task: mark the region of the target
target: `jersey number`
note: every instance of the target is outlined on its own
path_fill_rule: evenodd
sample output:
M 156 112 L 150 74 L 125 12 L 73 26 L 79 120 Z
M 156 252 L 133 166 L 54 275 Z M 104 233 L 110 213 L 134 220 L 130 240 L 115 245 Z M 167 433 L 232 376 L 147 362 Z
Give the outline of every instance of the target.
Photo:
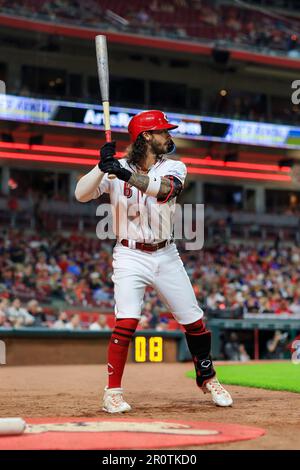
M 132 190 L 130 185 L 126 182 L 124 182 L 124 195 L 128 198 L 130 198 L 132 195 Z

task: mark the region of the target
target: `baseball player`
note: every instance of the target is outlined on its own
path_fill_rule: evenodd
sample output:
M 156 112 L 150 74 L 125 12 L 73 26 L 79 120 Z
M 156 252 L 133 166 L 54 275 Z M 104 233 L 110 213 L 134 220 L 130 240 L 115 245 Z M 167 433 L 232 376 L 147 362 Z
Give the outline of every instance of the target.
M 203 312 L 198 304 L 191 284 L 172 237 L 172 223 L 161 237 L 152 223 L 150 215 L 155 209 L 168 208 L 175 204 L 176 198 L 182 191 L 187 171 L 184 163 L 167 158 L 167 154 L 173 151 L 175 147 L 169 131 L 178 127 L 169 123 L 164 113 L 157 110 L 143 111 L 133 117 L 129 123 L 128 129 L 131 141 L 126 157 L 119 160 L 115 158 L 116 142 L 107 143 L 101 147 L 99 164 L 79 180 L 75 192 L 76 199 L 81 202 L 87 202 L 105 192 L 110 194 L 111 203 L 113 208 L 126 212 L 124 232 L 124 221 L 115 225 L 117 242 L 113 251 L 113 274 L 116 322 L 108 348 L 108 384 L 104 391 L 103 410 L 109 413 L 117 413 L 131 411 L 131 406 L 124 400 L 121 382 L 130 342 L 140 319 L 145 289 L 149 285 L 155 288 L 159 297 L 180 324 L 184 327 L 188 346 L 193 358 L 196 374 L 196 383 L 204 393 L 211 393 L 212 400 L 216 405 L 226 407 L 233 404 L 231 396 L 218 381 L 211 359 L 211 332 L 207 330 L 202 320 Z M 109 179 L 108 175 L 115 175 L 115 179 Z

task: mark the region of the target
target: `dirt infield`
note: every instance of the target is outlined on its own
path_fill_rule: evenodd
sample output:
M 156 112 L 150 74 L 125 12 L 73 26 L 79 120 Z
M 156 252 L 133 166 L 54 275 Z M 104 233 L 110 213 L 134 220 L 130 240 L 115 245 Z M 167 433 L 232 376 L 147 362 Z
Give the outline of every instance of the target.
M 227 386 L 235 401 L 233 408 L 218 408 L 212 404 L 208 395 L 203 395 L 191 379 L 184 378 L 185 372 L 192 369 L 192 363 L 179 363 L 177 364 L 128 364 L 124 380 L 125 397 L 133 408 L 130 417 L 140 418 L 171 419 L 232 423 L 260 427 L 266 429 L 266 435 L 256 440 L 205 446 L 200 449 L 300 449 L 300 394 L 264 390 L 232 386 Z M 106 382 L 106 367 L 102 365 L 98 366 L 87 366 L 33 366 L 15 367 L 1 366 L 0 398 L 1 404 L 0 417 L 71 417 L 94 417 L 115 419 L 116 418 L 101 411 L 102 391 Z

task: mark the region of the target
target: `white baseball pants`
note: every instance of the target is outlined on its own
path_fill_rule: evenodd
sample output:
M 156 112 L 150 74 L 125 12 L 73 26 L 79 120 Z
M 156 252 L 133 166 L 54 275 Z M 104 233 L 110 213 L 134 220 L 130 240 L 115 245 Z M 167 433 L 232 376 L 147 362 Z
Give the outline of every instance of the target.
M 112 279 L 114 283 L 115 307 L 115 313 L 117 318 L 140 318 L 146 286 L 151 286 L 155 289 L 160 299 L 178 322 L 183 325 L 195 322 L 203 317 L 203 311 L 199 306 L 193 289 L 175 244 L 174 242 L 157 251 L 151 253 L 127 247 L 118 242 L 114 248 L 113 253 L 113 274 Z

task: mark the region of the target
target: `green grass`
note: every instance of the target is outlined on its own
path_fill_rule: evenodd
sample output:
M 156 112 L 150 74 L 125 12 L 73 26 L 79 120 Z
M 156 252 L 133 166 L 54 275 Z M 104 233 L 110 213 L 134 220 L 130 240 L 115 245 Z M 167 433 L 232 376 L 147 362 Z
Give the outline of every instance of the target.
M 224 365 L 215 367 L 220 382 L 227 384 L 275 390 L 288 391 L 300 393 L 300 364 L 294 364 L 291 362 L 275 363 L 269 362 L 271 363 Z M 195 371 L 189 371 L 186 375 L 191 378 L 195 378 Z
M 299 137 L 288 137 L 286 143 L 290 145 L 299 145 L 300 141 Z

